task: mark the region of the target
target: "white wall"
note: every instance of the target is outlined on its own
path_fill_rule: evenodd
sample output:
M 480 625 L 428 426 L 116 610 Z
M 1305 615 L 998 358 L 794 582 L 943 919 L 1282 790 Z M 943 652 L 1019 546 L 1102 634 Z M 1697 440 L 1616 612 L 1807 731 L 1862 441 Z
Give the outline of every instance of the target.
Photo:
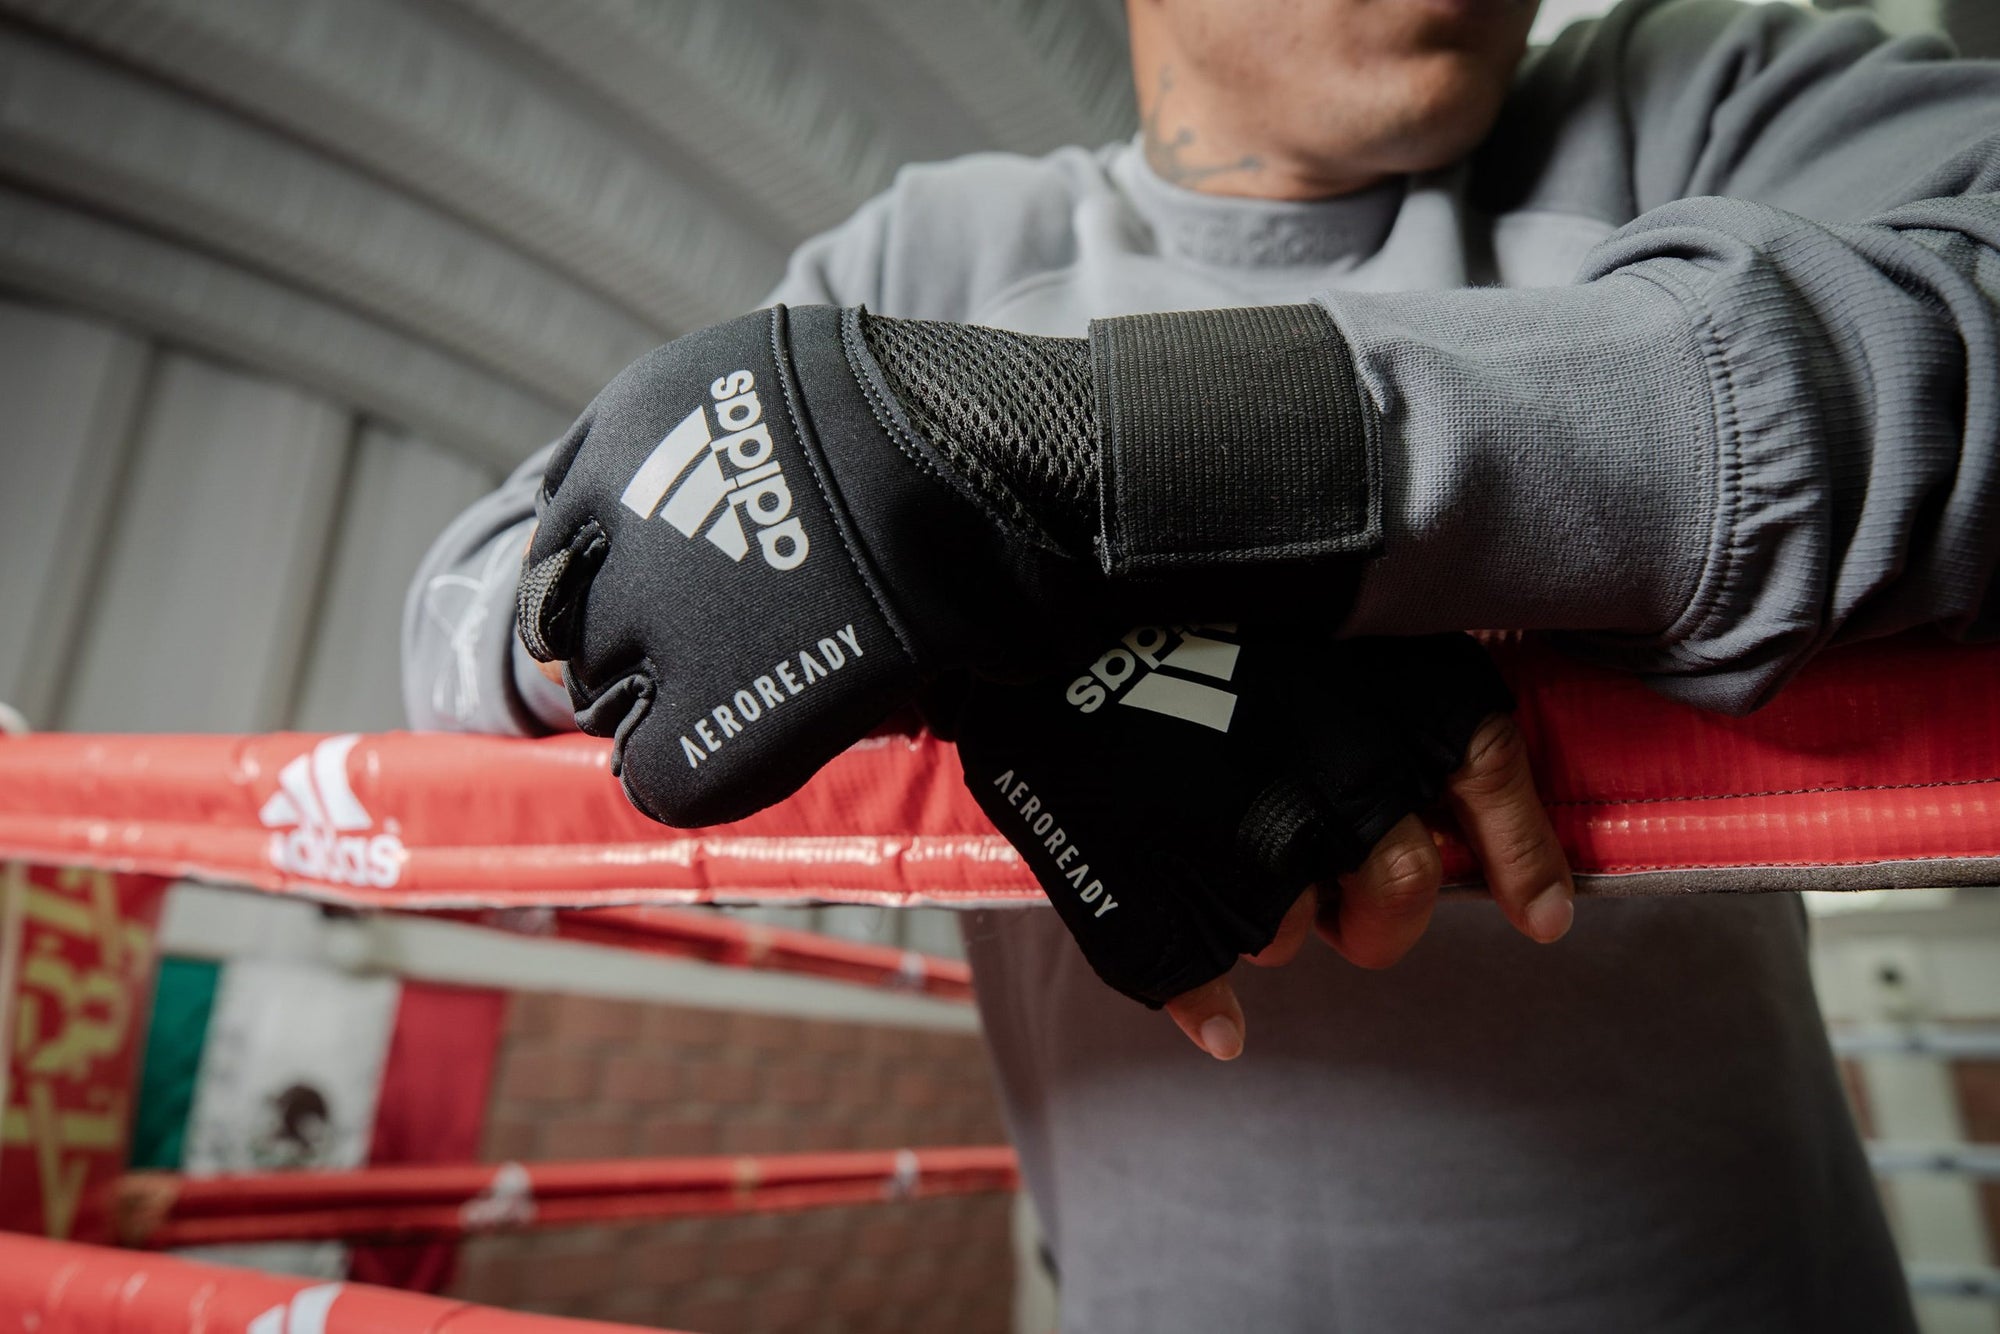
M 121 473 L 151 352 L 143 339 L 81 316 L 0 301 L 0 402 L 8 405 L 0 423 L 0 573 L 0 696 L 40 726 L 53 721 L 96 568 L 96 559 Z

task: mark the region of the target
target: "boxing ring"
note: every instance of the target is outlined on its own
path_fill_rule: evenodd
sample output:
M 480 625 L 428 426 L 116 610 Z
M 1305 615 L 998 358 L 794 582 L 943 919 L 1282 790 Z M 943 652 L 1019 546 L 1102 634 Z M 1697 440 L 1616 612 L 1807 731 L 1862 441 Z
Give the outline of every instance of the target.
M 38 735 L 0 739 L 0 861 L 202 881 L 358 909 L 446 915 L 485 926 L 966 1000 L 970 982 L 961 963 L 687 911 L 687 905 L 824 903 L 995 909 L 1035 902 L 1040 891 L 961 786 L 951 746 L 923 734 L 874 736 L 836 760 L 793 799 L 740 823 L 686 832 L 655 826 L 628 808 L 608 770 L 609 744 L 580 736 L 534 740 L 352 733 L 239 737 Z M 1517 638 L 1494 647 L 1521 701 L 1520 719 L 1543 796 L 1584 893 L 1622 895 L 1765 889 L 2000 885 L 2000 650 L 1911 637 L 1827 653 L 1765 710 L 1741 720 L 1705 714 Z M 119 1240 L 138 1248 L 274 1237 L 451 1237 L 498 1228 L 901 1199 L 932 1193 L 1013 1189 L 1012 1157 L 1002 1147 L 880 1153 L 371 1169 L 343 1174 L 121 1178 L 112 1196 Z M 0 1235 L 0 1315 L 43 1330 L 140 1329 L 551 1331 L 611 1327 L 512 1315 L 353 1285 L 322 1285 Z M 1447 875 L 1463 893 L 1478 890 L 1471 857 L 1446 833 Z

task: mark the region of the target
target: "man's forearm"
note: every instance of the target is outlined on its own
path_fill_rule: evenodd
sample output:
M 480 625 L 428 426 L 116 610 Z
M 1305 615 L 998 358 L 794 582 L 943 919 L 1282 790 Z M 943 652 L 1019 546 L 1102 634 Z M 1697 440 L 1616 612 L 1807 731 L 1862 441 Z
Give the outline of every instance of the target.
M 1996 555 L 1991 511 L 2000 461 L 2000 199 L 1990 194 L 1919 202 L 1868 225 L 1831 229 L 1769 207 L 1723 199 L 1686 200 L 1656 211 L 1598 250 L 1595 267 L 1573 288 L 1334 297 L 1383 441 L 1384 549 L 1362 578 L 1350 633 L 1407 633 L 1446 628 L 1547 628 L 1591 632 L 1578 643 L 1689 701 L 1734 712 L 1756 706 L 1826 643 L 1929 623 L 1977 633 Z

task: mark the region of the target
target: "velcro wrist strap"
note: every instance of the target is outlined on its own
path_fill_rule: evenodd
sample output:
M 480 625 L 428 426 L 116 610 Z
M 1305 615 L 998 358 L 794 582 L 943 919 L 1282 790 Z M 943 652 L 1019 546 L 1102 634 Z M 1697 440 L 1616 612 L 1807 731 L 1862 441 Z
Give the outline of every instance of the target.
M 1324 309 L 1308 304 L 1131 316 L 1093 321 L 1089 331 L 1098 411 L 1104 433 L 1103 560 L 1113 577 L 1368 555 L 1381 539 L 1380 468 L 1347 343 Z

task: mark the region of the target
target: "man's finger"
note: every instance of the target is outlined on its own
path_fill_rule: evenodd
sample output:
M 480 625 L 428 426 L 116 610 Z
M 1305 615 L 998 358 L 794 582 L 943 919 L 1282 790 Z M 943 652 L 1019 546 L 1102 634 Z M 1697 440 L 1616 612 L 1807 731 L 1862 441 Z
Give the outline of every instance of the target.
M 1241 1006 L 1226 976 L 1217 978 L 1175 998 L 1166 1004 L 1166 1011 L 1192 1042 L 1217 1060 L 1233 1060 L 1243 1051 L 1245 1027 Z
M 1426 826 L 1413 814 L 1400 820 L 1379 842 L 1359 869 L 1341 877 L 1337 911 L 1320 917 L 1319 933 L 1331 947 L 1357 966 L 1373 969 L 1387 968 L 1402 958 L 1422 935 L 1429 922 L 1443 878 L 1442 859 Z
M 1465 764 L 1449 781 L 1447 794 L 1496 901 L 1520 932 L 1547 944 L 1567 933 L 1573 919 L 1574 886 L 1566 860 L 1534 786 L 1523 739 L 1511 716 L 1495 715 L 1474 735 Z
M 1311 933 L 1316 915 L 1318 896 L 1315 888 L 1309 886 L 1293 904 L 1280 924 L 1272 941 L 1258 952 L 1243 956 L 1249 963 L 1262 967 L 1278 967 L 1290 963 Z

